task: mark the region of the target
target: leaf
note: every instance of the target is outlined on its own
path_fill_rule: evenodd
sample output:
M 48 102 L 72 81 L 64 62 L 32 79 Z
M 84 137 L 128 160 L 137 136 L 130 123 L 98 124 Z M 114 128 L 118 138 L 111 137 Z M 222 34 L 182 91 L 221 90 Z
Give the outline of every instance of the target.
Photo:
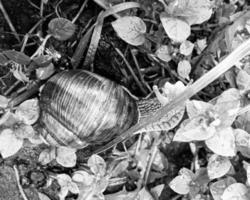
M 157 50 L 155 53 L 157 57 L 166 62 L 169 62 L 172 58 L 170 54 L 169 47 L 166 45 L 161 45 Z
M 230 170 L 231 166 L 232 166 L 230 161 L 227 157 L 223 157 L 219 155 L 214 154 L 209 158 L 208 162 L 208 166 L 207 167 L 209 178 L 212 179 L 218 178 L 223 176 Z
M 245 91 L 250 89 L 250 76 L 246 71 L 242 70 L 240 70 L 237 75 L 236 78 L 236 82 L 239 89 Z
M 92 183 L 93 185 L 94 177 L 95 176 L 91 175 L 85 171 L 81 170 L 77 171 L 76 170 L 73 174 L 72 179 L 74 181 L 85 185 L 86 186 L 90 186 Z
M 3 158 L 6 158 L 15 154 L 20 150 L 23 144 L 23 140 L 16 138 L 11 129 L 5 129 L 1 131 L 0 136 L 0 151 Z
M 25 101 L 17 107 L 15 114 L 18 118 L 28 125 L 32 125 L 33 124 L 38 120 L 39 116 L 39 110 L 38 99 L 30 99 Z
M 238 114 L 238 112 L 240 108 L 240 99 L 241 99 L 239 90 L 238 90 L 234 88 L 230 88 L 222 93 L 217 100 L 217 101 L 213 109 L 214 109 L 220 119 L 220 128 L 225 127 L 225 128 L 232 125 Z
M 186 168 L 182 168 L 179 172 L 180 175 L 179 175 L 172 180 L 169 184 L 169 187 L 174 191 L 179 194 L 188 194 L 190 190 L 190 184 L 193 179 L 194 179 L 194 175 L 190 170 Z
M 118 36 L 126 42 L 132 45 L 137 46 L 141 45 L 145 42 L 145 38 L 144 34 L 146 33 L 146 25 L 142 19 L 138 17 L 134 16 L 125 16 L 127 17 L 122 17 L 117 19 L 116 21 L 112 22 L 112 25 Z
M 56 153 L 56 161 L 61 165 L 65 167 L 74 167 L 76 164 L 76 158 L 77 160 L 76 153 L 75 154 L 76 150 L 77 149 L 74 149 L 67 147 L 65 147 L 61 146 L 57 148 Z
M 196 24 L 200 24 L 207 20 L 211 17 L 212 13 L 212 5 L 209 0 L 184 0 L 186 1 L 180 0 L 173 0 L 169 5 L 169 9 L 171 13 L 173 16 L 182 18 L 186 20 L 189 24 L 190 25 Z
M 236 181 L 234 178 L 230 177 L 227 177 L 223 179 L 213 183 L 210 186 L 210 190 L 212 195 L 214 199 L 215 200 L 222 200 L 221 197 L 225 189 L 230 185 L 237 182 Z
M 159 198 L 160 197 L 165 185 L 163 184 L 159 184 L 161 185 L 158 185 L 152 188 L 151 189 L 150 191 L 152 195 L 154 198 L 154 199 L 158 200 Z
M 160 17 L 160 19 L 165 31 L 169 37 L 171 39 L 176 42 L 182 42 L 186 40 L 190 35 L 191 31 L 190 26 L 184 21 L 180 19 L 176 18 L 168 17 L 164 15 L 166 14 L 161 14 Z
M 5 55 L 3 56 L 5 56 L 10 60 L 21 65 L 28 65 L 31 61 L 31 59 L 26 55 L 24 53 L 13 50 L 8 50 L 4 51 L 1 53 Z
M 96 175 L 98 175 L 98 174 L 102 176 L 104 176 L 106 173 L 106 164 L 103 158 L 96 154 L 93 154 L 88 160 L 87 164 L 90 168 L 92 172 Z
M 207 46 L 207 42 L 205 38 L 203 39 L 198 39 L 196 42 L 196 46 L 197 44 L 196 49 L 198 54 L 202 54 L 201 53 Z
M 0 95 L 0 108 L 6 108 L 8 105 L 9 99 L 4 96 Z
M 173 141 L 186 142 L 197 141 L 201 141 L 206 140 L 213 137 L 215 135 L 216 131 L 216 130 L 212 125 L 211 127 L 206 124 L 208 124 L 208 120 L 207 116 L 201 115 L 197 115 L 199 116 L 194 117 L 191 119 L 186 120 L 185 124 L 178 129 L 173 139 Z
M 186 56 L 192 55 L 191 54 L 194 48 L 194 44 L 191 42 L 187 40 L 186 40 L 180 45 L 180 49 L 179 49 L 181 54 L 185 55 Z
M 139 191 L 138 195 L 136 199 L 141 200 L 154 200 L 154 199 L 150 193 L 144 188 L 146 187 L 144 187 Z
M 66 174 L 58 174 L 56 177 L 57 181 L 61 188 L 59 194 L 58 192 L 58 197 L 59 195 L 60 199 L 64 199 L 67 195 L 69 191 L 75 194 L 76 194 L 80 192 L 78 187 L 76 183 L 72 182 L 71 177 Z
M 212 108 L 213 105 L 209 103 L 203 101 L 193 100 L 188 100 L 186 103 L 186 108 L 188 116 L 188 117 L 192 119 L 193 118 L 201 114 L 202 114 L 206 113 L 204 112 Z
M 243 156 L 244 156 L 248 158 L 250 158 L 250 137 L 249 133 L 241 129 L 234 129 L 234 133 L 236 146 L 237 150 L 241 152 Z
M 191 79 L 189 77 L 189 75 L 191 71 L 191 67 L 192 69 L 190 62 L 187 60 L 183 60 L 178 63 L 177 71 L 178 75 L 185 79 L 189 79 L 187 80 Z
M 43 165 L 45 165 L 49 163 L 54 159 L 56 158 L 56 155 L 55 148 L 50 148 L 52 149 L 46 149 L 41 152 L 39 156 L 38 161 Z
M 63 18 L 53 18 L 49 23 L 48 28 L 50 33 L 57 39 L 61 41 L 64 41 L 70 38 L 74 33 L 76 29 L 76 27 L 72 22 L 67 19 Z
M 215 153 L 222 156 L 235 156 L 236 152 L 235 137 L 234 139 L 233 129 L 230 127 L 220 130 L 218 130 L 214 136 L 206 140 L 205 142 L 208 148 L 214 152 Z
M 171 84 L 173 83 L 166 82 L 162 88 L 163 96 L 167 97 L 169 102 L 170 101 L 171 101 L 180 94 L 186 89 L 186 87 L 181 81 L 177 81 L 175 84 Z
M 50 200 L 50 198 L 46 195 L 42 193 L 38 192 L 38 196 L 40 200 Z
M 249 198 L 248 192 L 249 192 L 247 187 L 244 184 L 240 183 L 234 183 L 230 185 L 225 189 L 225 190 L 221 197 L 222 199 L 223 200 L 248 200 Z
M 27 138 L 31 138 L 35 136 L 35 131 L 31 125 L 27 125 L 23 123 L 19 124 L 17 124 L 14 129 L 14 135 L 18 138 L 23 139 Z
M 53 63 L 50 63 L 48 66 L 36 69 L 36 77 L 41 80 L 44 80 L 48 78 L 55 72 L 55 68 Z

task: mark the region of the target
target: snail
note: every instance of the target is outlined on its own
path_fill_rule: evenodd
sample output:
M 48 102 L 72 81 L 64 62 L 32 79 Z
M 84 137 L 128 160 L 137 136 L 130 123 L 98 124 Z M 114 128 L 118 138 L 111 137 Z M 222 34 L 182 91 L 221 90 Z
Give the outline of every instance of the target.
M 72 70 L 58 73 L 48 80 L 41 92 L 40 101 L 39 105 L 41 109 L 40 123 L 42 128 L 42 137 L 50 144 L 56 146 L 64 146 L 81 149 L 89 145 L 105 143 L 117 137 L 123 132 L 135 124 L 143 118 L 154 112 L 162 106 L 160 102 L 157 98 L 153 98 L 146 100 L 136 100 L 129 92 L 126 88 L 110 80 L 90 72 L 82 70 Z M 174 125 L 177 117 L 183 114 L 184 108 L 175 113 L 166 116 L 165 121 L 163 118 L 159 124 L 154 124 L 146 128 L 146 130 L 168 129 Z

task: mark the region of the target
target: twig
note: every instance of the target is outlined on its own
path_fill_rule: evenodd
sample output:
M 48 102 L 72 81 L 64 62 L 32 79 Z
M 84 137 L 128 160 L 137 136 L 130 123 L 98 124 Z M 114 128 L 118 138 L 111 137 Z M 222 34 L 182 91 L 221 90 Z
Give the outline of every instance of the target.
M 88 0 L 85 0 L 80 9 L 74 18 L 73 17 L 72 23 L 75 23 L 77 19 L 78 19 L 83 10 L 87 4 L 88 2 Z
M 29 200 L 28 199 L 26 196 L 26 194 L 25 194 L 23 189 L 20 183 L 19 173 L 15 164 L 13 167 L 15 174 L 17 182 L 18 188 L 21 194 L 23 199 L 25 200 Z
M 115 48 L 115 50 L 123 60 L 125 63 L 129 71 L 133 77 L 135 81 L 140 89 L 144 94 L 145 96 L 147 93 L 141 84 L 134 72 L 131 66 L 121 51 L 117 48 Z
M 239 46 L 223 60 L 216 66 L 188 87 L 179 95 L 168 104 L 164 106 L 152 115 L 145 118 L 124 132 L 115 139 L 100 149 L 93 153 L 100 153 L 125 140 L 141 129 L 147 126 L 160 120 L 161 118 L 169 113 L 177 107 L 183 104 L 187 100 L 193 96 L 208 85 L 218 78 L 228 70 L 236 63 L 250 53 L 250 39 L 249 39 Z
M 39 10 L 41 9 L 30 0 L 27 0 L 30 5 Z
M 16 30 L 11 21 L 2 3 L 2 0 L 0 0 L 0 9 L 4 16 L 4 17 L 8 24 L 15 37 L 18 41 L 19 42 L 21 42 L 20 38 L 16 31 Z

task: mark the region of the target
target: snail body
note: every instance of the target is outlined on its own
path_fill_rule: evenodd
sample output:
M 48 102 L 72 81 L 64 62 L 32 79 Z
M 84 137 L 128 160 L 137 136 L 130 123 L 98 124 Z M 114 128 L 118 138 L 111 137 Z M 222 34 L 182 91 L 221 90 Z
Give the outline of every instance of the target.
M 87 71 L 79 70 L 74 70 L 70 71 L 64 71 L 53 76 L 45 85 L 41 93 L 40 104 L 41 111 L 40 122 L 42 129 L 42 135 L 47 142 L 55 146 L 66 146 L 78 149 L 84 148 L 90 144 L 99 144 L 107 142 L 111 140 L 138 122 L 142 118 L 155 111 L 161 107 L 160 102 L 155 99 L 140 101 L 136 101 L 129 93 L 126 89 L 112 81 Z

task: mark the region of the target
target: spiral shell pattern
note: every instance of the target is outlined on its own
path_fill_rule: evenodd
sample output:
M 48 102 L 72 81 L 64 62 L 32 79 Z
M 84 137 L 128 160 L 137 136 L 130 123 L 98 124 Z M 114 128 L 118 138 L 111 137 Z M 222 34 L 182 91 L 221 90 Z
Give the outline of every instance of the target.
M 56 146 L 65 146 L 80 149 L 90 144 L 101 144 L 109 141 L 126 130 L 137 122 L 139 115 L 136 101 L 119 85 L 107 79 L 87 71 L 79 70 L 73 70 L 59 73 L 52 77 L 45 85 L 41 93 L 40 104 L 41 111 L 40 122 L 42 129 L 42 135 L 47 142 Z

